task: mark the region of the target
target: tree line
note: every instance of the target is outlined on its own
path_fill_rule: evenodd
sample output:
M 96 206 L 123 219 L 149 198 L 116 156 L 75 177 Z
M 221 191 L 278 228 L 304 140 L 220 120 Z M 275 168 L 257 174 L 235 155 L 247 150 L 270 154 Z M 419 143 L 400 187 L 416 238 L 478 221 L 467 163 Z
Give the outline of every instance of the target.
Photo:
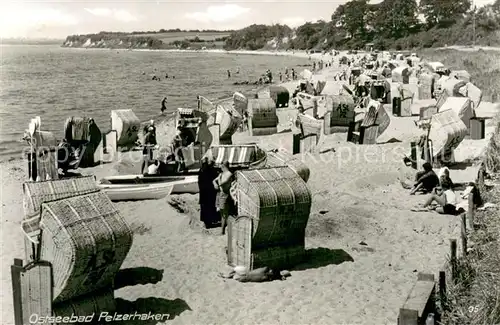
M 225 44 L 225 49 L 245 49 L 254 50 L 269 47 L 285 49 L 330 49 L 334 48 L 345 49 L 361 48 L 371 42 L 376 49 L 398 48 L 413 48 L 439 46 L 450 44 L 471 44 L 474 40 L 483 45 L 494 45 L 500 43 L 500 37 L 494 31 L 500 30 L 500 0 L 478 9 L 472 6 L 471 0 L 420 0 L 420 4 L 415 0 L 385 0 L 377 4 L 370 4 L 368 0 L 352 0 L 344 4 L 339 5 L 331 16 L 331 21 L 308 22 L 293 30 L 285 25 L 252 25 L 230 34 Z

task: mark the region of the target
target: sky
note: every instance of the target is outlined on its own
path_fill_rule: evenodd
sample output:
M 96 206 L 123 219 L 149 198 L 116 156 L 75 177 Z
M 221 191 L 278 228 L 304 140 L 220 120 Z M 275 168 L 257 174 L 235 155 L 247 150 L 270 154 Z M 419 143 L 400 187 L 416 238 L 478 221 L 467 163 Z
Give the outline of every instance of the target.
M 295 27 L 307 22 L 322 19 L 328 21 L 338 5 L 347 2 L 346 0 L 287 1 L 281 0 L 225 1 L 161 0 L 119 0 L 109 1 L 92 0 L 88 1 L 78 0 L 52 0 L 14 1 L 0 0 L 0 38 L 64 38 L 69 35 L 96 33 L 100 31 L 143 31 L 178 28 L 183 29 L 239 29 L 252 24 L 265 24 L 280 23 Z M 495 1 L 494 0 L 474 0 L 478 7 Z M 375 3 L 382 0 L 371 0 Z

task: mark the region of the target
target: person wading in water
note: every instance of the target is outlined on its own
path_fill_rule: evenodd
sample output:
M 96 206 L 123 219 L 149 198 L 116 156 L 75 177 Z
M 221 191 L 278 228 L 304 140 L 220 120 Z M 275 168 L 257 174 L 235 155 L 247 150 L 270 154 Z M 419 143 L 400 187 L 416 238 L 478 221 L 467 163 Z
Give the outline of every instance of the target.
M 161 103 L 161 114 L 164 114 L 164 112 L 167 108 L 166 107 L 167 101 L 167 97 L 164 97 Z
M 230 190 L 231 184 L 233 180 L 233 175 L 229 168 L 229 164 L 227 161 L 222 164 L 221 169 L 222 171 L 213 182 L 214 187 L 217 191 L 216 209 L 220 213 L 221 217 L 222 229 L 221 234 L 225 236 L 225 232 L 227 225 L 227 219 L 229 215 L 231 197 L 230 196 Z

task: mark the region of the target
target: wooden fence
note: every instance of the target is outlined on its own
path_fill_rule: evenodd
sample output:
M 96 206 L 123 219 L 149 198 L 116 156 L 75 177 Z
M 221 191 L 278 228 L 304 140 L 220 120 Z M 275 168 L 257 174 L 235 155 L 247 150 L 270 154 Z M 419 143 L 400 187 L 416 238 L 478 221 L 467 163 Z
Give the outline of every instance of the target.
M 440 317 L 435 303 L 438 298 L 441 303 L 441 309 L 446 310 L 449 308 L 446 291 L 447 275 L 453 283 L 457 283 L 459 272 L 458 258 L 457 254 L 458 246 L 457 239 L 450 239 L 450 259 L 439 272 L 438 289 L 438 293 L 436 293 L 435 286 L 434 275 L 430 274 L 419 273 L 415 284 L 399 312 L 398 321 L 398 325 L 424 325 L 429 314 L 435 314 L 435 320 L 439 321 Z M 461 232 L 460 236 L 462 256 L 466 256 L 468 252 L 468 237 L 475 229 L 477 225 L 477 221 L 475 217 L 476 208 L 474 204 L 474 197 L 472 192 L 468 196 L 468 210 L 460 214 Z M 481 194 L 484 193 L 485 187 L 484 181 L 485 175 L 485 171 L 482 166 L 477 175 L 476 186 Z

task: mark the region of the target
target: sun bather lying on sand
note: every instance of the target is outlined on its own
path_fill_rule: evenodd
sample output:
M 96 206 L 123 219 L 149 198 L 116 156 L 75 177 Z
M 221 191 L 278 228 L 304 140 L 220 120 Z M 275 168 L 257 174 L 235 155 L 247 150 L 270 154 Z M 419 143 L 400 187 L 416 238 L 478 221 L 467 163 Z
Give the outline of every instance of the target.
M 410 194 L 412 195 L 419 191 L 426 193 L 430 193 L 435 187 L 439 185 L 439 179 L 435 172 L 434 172 L 430 163 L 427 162 L 423 164 L 423 171 L 417 172 L 415 179 L 415 183 L 411 184 L 407 181 L 401 181 L 403 188 L 407 189 L 411 189 Z

